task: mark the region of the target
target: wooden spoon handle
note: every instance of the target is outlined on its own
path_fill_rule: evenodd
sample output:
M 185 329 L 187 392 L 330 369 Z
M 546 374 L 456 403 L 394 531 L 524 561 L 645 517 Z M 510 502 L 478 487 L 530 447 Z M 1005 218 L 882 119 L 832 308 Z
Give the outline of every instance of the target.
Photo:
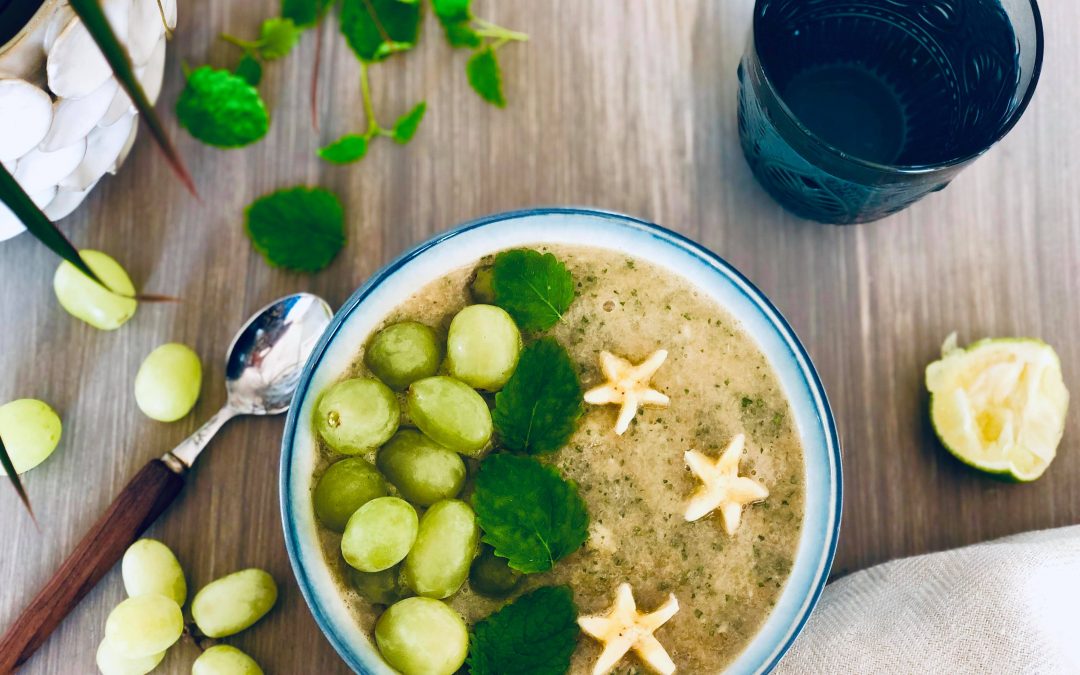
M 9 673 L 22 664 L 40 647 L 74 607 L 121 558 L 125 551 L 177 496 L 185 481 L 183 472 L 175 471 L 161 459 L 155 459 L 141 469 L 114 500 L 107 511 L 94 525 L 49 581 L 24 610 L 0 641 L 0 673 Z

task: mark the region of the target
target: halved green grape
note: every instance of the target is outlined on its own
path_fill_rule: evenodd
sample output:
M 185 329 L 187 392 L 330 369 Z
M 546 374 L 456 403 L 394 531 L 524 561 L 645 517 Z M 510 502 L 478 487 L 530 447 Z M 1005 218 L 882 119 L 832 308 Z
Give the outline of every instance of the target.
M 164 544 L 154 539 L 145 538 L 137 541 L 129 547 L 122 558 L 121 571 L 126 592 L 131 597 L 146 595 L 162 595 L 171 599 L 179 606 L 183 606 L 187 596 L 187 587 L 183 570 L 173 552 Z
M 401 565 L 396 565 L 381 571 L 370 573 L 349 568 L 349 579 L 352 585 L 362 597 L 373 603 L 389 605 L 411 595 L 410 589 L 403 585 L 401 578 Z
M 320 435 L 332 449 L 345 454 L 355 454 L 381 445 L 389 439 L 397 429 L 400 422 L 400 409 L 394 393 L 383 383 L 371 378 L 357 378 L 342 381 L 328 388 L 321 396 L 315 412 L 315 425 Z
M 322 524 L 336 532 L 343 532 L 350 517 L 356 510 L 373 499 L 386 496 L 388 492 L 386 482 L 373 465 L 362 457 L 349 457 L 333 464 L 323 473 L 313 491 L 313 504 L 316 515 Z
M 364 572 L 377 572 L 392 567 L 406 557 L 416 540 L 418 528 L 418 519 L 415 509 L 405 501 L 396 497 L 382 497 L 370 501 L 359 508 L 348 520 L 341 542 L 341 548 L 344 559 L 351 567 Z
M 226 637 L 246 629 L 262 618 L 275 604 L 278 593 L 277 587 L 272 577 L 265 571 L 255 568 L 250 568 L 233 573 L 209 583 L 196 594 L 191 605 L 191 612 L 197 626 L 204 635 L 214 638 Z
M 402 429 L 379 450 L 376 460 L 379 469 L 407 501 L 422 506 L 428 506 L 440 500 L 456 497 L 464 484 L 466 473 L 464 462 L 458 454 L 436 443 L 417 430 L 411 429 Z
M 102 675 L 145 675 L 157 667 L 167 654 L 165 650 L 158 653 L 142 657 L 130 658 L 118 652 L 111 642 L 106 639 L 100 643 L 96 653 L 96 664 Z
M 476 269 L 470 284 L 470 290 L 472 297 L 476 302 L 486 304 L 494 304 L 495 300 L 493 285 L 493 266 L 489 265 L 484 265 Z
M 90 268 L 114 292 L 110 292 L 85 275 L 69 262 L 62 262 L 55 273 L 53 284 L 55 294 L 60 304 L 68 313 L 98 329 L 105 330 L 115 330 L 128 321 L 136 311 L 135 288 L 128 275 L 118 262 L 106 254 L 96 250 L 82 250 L 80 255 Z
M 464 308 L 453 319 L 450 326 L 447 343 L 447 364 L 450 374 L 474 388 L 495 391 L 501 389 L 513 373 L 516 367 L 522 346 L 521 334 L 510 315 L 503 309 L 490 305 L 479 304 Z
M 459 380 L 444 376 L 436 376 L 417 381 L 410 386 L 407 398 L 407 406 L 410 417 L 417 427 L 437 443 L 457 452 L 478 458 L 489 442 L 492 432 L 492 422 L 490 410 L 482 397 L 473 389 Z
M 405 561 L 403 578 L 408 586 L 419 595 L 439 599 L 445 598 L 457 592 L 468 576 L 471 562 L 476 553 L 479 536 L 479 530 L 474 512 L 467 503 L 457 500 L 444 500 L 433 505 L 421 519 L 416 541 Z
M 364 359 L 366 365 L 379 379 L 394 389 L 403 390 L 416 380 L 436 375 L 442 359 L 442 348 L 440 339 L 432 328 L 417 322 L 407 321 L 388 326 L 375 335 L 367 349 Z
M 263 675 L 263 671 L 256 661 L 242 651 L 233 646 L 220 644 L 210 647 L 197 658 L 192 665 L 192 675 Z
M 179 343 L 167 343 L 156 348 L 144 359 L 136 375 L 134 389 L 136 403 L 145 415 L 157 421 L 171 422 L 181 419 L 191 411 L 199 397 L 202 381 L 202 368 L 198 355 L 187 346 Z
M 169 648 L 180 638 L 184 627 L 183 615 L 178 604 L 170 598 L 160 595 L 144 595 L 126 599 L 114 608 L 107 618 L 105 628 L 105 639 L 116 653 L 131 660 L 155 655 Z
M 39 465 L 52 454 L 58 444 L 62 434 L 62 424 L 60 418 L 50 406 L 42 401 L 34 399 L 17 399 L 0 406 L 0 436 L 17 473 L 22 474 Z M 7 474 L 0 466 L 0 476 Z
M 524 578 L 522 573 L 509 567 L 508 561 L 504 558 L 496 556 L 493 547 L 483 544 L 479 554 L 473 562 L 469 575 L 470 587 L 476 592 L 492 598 L 504 598 L 508 596 L 519 587 Z
M 405 675 L 452 675 L 463 665 L 468 651 L 468 634 L 464 620 L 457 612 L 442 602 L 427 598 L 408 598 L 389 607 L 377 621 L 375 629 L 376 642 L 383 658 L 392 666 Z

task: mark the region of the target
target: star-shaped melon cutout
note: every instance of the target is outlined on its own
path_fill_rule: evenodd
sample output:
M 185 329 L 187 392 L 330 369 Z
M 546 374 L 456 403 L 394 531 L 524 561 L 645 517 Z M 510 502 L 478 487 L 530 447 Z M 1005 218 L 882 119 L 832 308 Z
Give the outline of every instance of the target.
M 739 461 L 745 445 L 745 435 L 739 434 L 732 441 L 720 457 L 715 461 L 705 455 L 693 450 L 685 452 L 685 460 L 690 469 L 703 483 L 702 487 L 695 493 L 687 507 L 685 517 L 687 521 L 696 521 L 719 509 L 722 517 L 725 531 L 732 536 L 738 528 L 744 505 L 765 500 L 770 493 L 764 485 L 748 477 L 738 475 Z
M 676 666 L 665 649 L 652 634 L 679 611 L 678 599 L 672 593 L 666 602 L 652 613 L 644 614 L 638 611 L 630 584 L 622 582 L 617 589 L 615 603 L 605 615 L 579 617 L 578 624 L 585 633 L 603 643 L 603 650 L 592 671 L 592 675 L 607 675 L 624 656 L 632 649 L 643 662 L 661 675 L 670 675 L 675 672 Z
M 647 405 L 665 407 L 671 402 L 668 396 L 651 388 L 650 380 L 667 358 L 667 350 L 658 350 L 640 364 L 636 365 L 605 350 L 600 353 L 601 370 L 608 381 L 586 392 L 583 399 L 588 403 L 598 405 L 621 404 L 621 408 L 615 427 L 616 434 L 621 435 L 626 431 L 640 406 Z

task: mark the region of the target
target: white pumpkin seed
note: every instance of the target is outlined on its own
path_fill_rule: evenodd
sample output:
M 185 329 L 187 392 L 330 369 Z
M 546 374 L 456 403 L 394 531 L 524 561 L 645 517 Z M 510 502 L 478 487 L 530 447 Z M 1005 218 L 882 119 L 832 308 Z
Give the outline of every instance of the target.
M 142 66 L 149 60 L 159 40 L 164 34 L 165 29 L 158 4 L 158 0 L 132 0 L 127 37 L 127 44 L 131 60 L 135 66 Z
M 133 146 L 137 136 L 138 124 L 136 123 L 132 125 L 128 138 L 116 159 L 108 170 L 108 174 L 115 175 L 121 166 L 125 161 Z
M 135 115 L 127 115 L 109 127 L 97 127 L 87 136 L 87 147 L 84 159 L 74 171 L 59 183 L 61 188 L 80 191 L 88 188 L 102 176 L 115 162 L 127 141 L 135 120 Z
M 65 189 L 59 189 L 53 199 L 42 211 L 53 221 L 57 221 L 65 217 L 71 213 L 81 204 L 97 183 L 95 182 L 85 190 L 78 191 Z
M 52 101 L 46 92 L 24 80 L 11 78 L 0 80 L 0 159 L 9 160 L 19 158 L 38 145 L 47 133 L 53 117 Z
M 25 230 L 25 227 L 15 214 L 0 202 L 0 242 L 9 239 L 19 234 Z M 53 186 L 38 193 L 29 194 L 32 200 L 39 208 L 45 209 L 57 193 L 57 188 Z
M 40 148 L 47 152 L 52 152 L 85 138 L 88 133 L 102 121 L 119 88 L 117 81 L 110 76 L 102 85 L 88 95 L 77 99 L 59 99 L 54 105 L 53 120 L 49 131 Z
M 75 16 L 75 11 L 66 3 L 58 5 L 52 16 L 45 23 L 45 31 L 43 41 L 43 49 L 45 53 L 50 52 L 56 39 L 60 33 L 71 21 Z
M 162 37 L 158 42 L 150 58 L 144 66 L 136 69 L 136 75 L 147 97 L 151 104 L 155 103 L 162 89 L 166 50 L 166 40 Z
M 54 151 L 46 152 L 39 148 L 32 150 L 20 159 L 14 177 L 27 193 L 37 193 L 55 186 L 64 178 L 73 172 L 83 160 L 87 144 L 85 138 L 79 138 L 76 142 Z
M 81 20 L 76 18 L 60 32 L 48 53 L 46 68 L 49 89 L 60 98 L 78 98 L 88 95 L 103 84 L 111 75 L 111 69 Z M 103 0 L 103 9 L 115 33 L 122 36 L 127 34 L 131 0 Z

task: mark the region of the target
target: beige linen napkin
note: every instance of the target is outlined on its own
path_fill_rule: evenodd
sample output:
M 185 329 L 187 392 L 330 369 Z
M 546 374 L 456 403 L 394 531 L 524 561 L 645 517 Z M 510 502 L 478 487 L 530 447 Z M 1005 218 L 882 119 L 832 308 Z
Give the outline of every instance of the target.
M 847 576 L 827 586 L 819 604 L 804 631 L 774 672 L 784 675 L 849 673 L 1041 675 L 1080 674 L 1080 526 L 1027 533 L 955 550 L 894 561 Z

